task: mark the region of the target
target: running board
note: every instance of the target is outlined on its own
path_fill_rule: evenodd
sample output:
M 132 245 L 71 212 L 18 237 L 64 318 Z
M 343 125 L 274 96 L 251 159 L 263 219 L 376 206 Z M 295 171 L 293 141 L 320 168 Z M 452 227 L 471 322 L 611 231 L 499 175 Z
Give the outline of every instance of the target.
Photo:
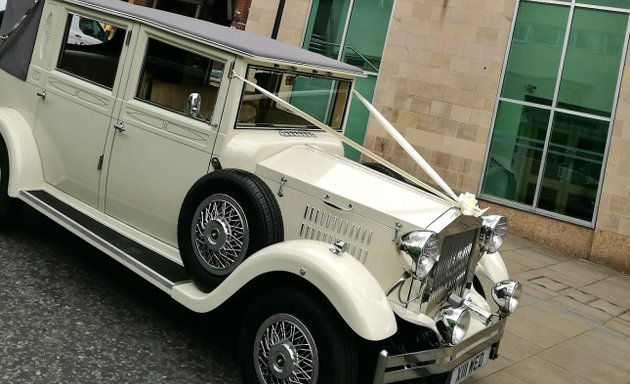
M 35 208 L 48 215 L 56 221 L 72 230 L 81 237 L 96 244 L 101 249 L 113 256 L 127 262 L 140 271 L 150 277 L 154 284 L 170 290 L 176 285 L 191 281 L 183 266 L 136 242 L 74 208 L 43 190 L 22 190 L 21 194 L 23 199 Z

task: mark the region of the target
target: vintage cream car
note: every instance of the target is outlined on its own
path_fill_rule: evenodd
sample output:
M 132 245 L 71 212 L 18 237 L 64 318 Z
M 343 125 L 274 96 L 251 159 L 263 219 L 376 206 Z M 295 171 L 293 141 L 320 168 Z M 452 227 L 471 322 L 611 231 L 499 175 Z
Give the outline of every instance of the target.
M 359 69 L 280 42 L 177 15 L 112 0 L 10 0 L 0 31 L 0 218 L 5 224 L 17 215 L 20 203 L 27 203 L 143 277 L 193 311 L 208 312 L 229 301 L 243 306 L 238 341 L 245 383 L 316 383 L 325 384 L 390 383 L 413 379 L 458 384 L 496 356 L 507 318 L 519 302 L 520 284 L 510 280 L 498 251 L 507 230 L 504 216 L 484 215 L 471 194 L 456 196 L 370 104 L 354 93 L 354 78 L 364 75 Z M 374 162 L 369 167 L 343 158 L 343 131 L 350 101 L 363 102 L 443 189 L 416 185 L 421 182 L 349 141 Z M 78 19 L 88 27 L 108 32 L 89 44 L 78 44 L 71 31 Z M 485 297 L 481 277 L 490 288 Z

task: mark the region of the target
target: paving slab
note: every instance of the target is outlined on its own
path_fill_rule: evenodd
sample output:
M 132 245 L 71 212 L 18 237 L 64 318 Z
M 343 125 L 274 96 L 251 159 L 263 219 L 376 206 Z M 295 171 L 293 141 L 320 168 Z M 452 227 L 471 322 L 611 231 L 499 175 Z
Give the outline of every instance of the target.
M 514 363 L 519 362 L 535 355 L 543 351 L 544 348 L 529 341 L 509 331 L 505 331 L 501 342 L 500 351 L 500 356 Z
M 518 262 L 511 259 L 504 258 L 504 262 L 506 266 L 510 276 L 514 276 L 518 274 L 530 271 L 532 268 L 519 263 Z
M 604 279 L 615 274 L 615 271 L 595 264 L 582 259 L 576 259 L 550 266 L 549 269 L 574 278 L 580 281 L 575 285 L 588 285 Z
M 504 372 L 529 384 L 541 384 L 545 383 L 562 384 L 587 384 L 592 383 L 587 379 L 575 373 L 570 370 L 538 356 L 535 356 L 531 358 L 509 367 Z
M 597 300 L 599 299 L 595 296 L 591 295 L 578 289 L 572 287 L 559 293 L 563 295 L 571 298 L 582 303 L 589 303 Z
M 605 300 L 615 305 L 622 307 L 626 309 L 630 309 L 630 279 L 620 275 L 613 275 L 602 280 L 581 288 L 581 290 L 597 297 Z
M 613 318 L 605 324 L 606 329 L 610 330 L 617 333 L 622 337 L 625 337 L 626 339 L 630 339 L 630 322 L 623 320 L 619 318 Z
M 580 316 L 582 316 L 594 321 L 602 325 L 611 320 L 613 316 L 606 312 L 600 309 L 596 308 L 584 303 L 577 301 L 572 298 L 562 295 L 551 298 L 552 301 L 561 305 L 565 307 L 568 311 Z
M 537 305 L 531 305 L 517 311 L 518 315 L 513 316 L 508 320 L 506 328 L 508 331 L 534 344 L 544 348 L 549 348 L 580 334 L 594 327 L 594 325 L 586 323 L 551 309 L 544 309 Z
M 593 329 L 562 344 L 570 351 L 577 350 L 583 353 L 601 360 L 627 373 L 627 379 L 630 380 L 630 366 L 628 358 L 630 355 L 630 343 L 602 329 Z
M 473 377 L 471 381 L 466 381 L 466 383 L 489 384 L 528 384 L 528 383 L 503 370 L 492 374 L 476 381 L 475 382 Z
M 538 246 L 536 242 L 520 237 L 516 236 L 512 234 L 508 234 L 505 239 L 503 244 L 501 247 L 501 252 L 517 249 L 524 249 L 522 248 L 528 249 Z
M 601 310 L 613 316 L 618 316 L 622 314 L 625 310 L 624 308 L 608 302 L 602 299 L 598 299 L 593 302 L 589 303 L 590 306 Z
M 527 249 L 519 248 L 521 249 L 505 250 L 500 252 L 503 257 L 523 265 L 532 269 L 537 269 L 564 262 L 553 257 Z
M 591 383 L 600 384 L 623 383 L 627 383 L 629 379 L 629 373 L 616 365 L 603 358 L 586 350 L 575 348 L 573 342 L 566 342 L 555 346 L 541 353 L 540 357 L 556 364 L 587 379 Z
M 630 281 L 630 277 L 579 258 L 541 246 L 532 241 L 509 235 L 501 251 L 511 277 L 521 282 L 523 286 L 523 295 L 519 309 L 509 318 L 499 352 L 500 357 L 471 377 L 466 383 L 491 384 L 497 383 L 560 384 L 607 383 L 630 384 Z
M 484 367 L 473 375 L 467 380 L 465 382 L 467 383 L 476 381 L 500 371 L 513 364 L 513 362 L 501 356 L 500 356 L 495 360 L 490 362 Z

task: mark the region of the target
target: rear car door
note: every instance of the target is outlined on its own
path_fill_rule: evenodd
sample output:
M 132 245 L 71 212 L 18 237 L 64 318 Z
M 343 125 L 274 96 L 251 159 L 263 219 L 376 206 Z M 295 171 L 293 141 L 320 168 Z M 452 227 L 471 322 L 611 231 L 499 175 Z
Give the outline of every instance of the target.
M 216 140 L 230 80 L 228 70 L 235 57 L 226 53 L 186 39 L 180 38 L 144 25 L 139 32 L 137 46 L 128 82 L 116 124 L 119 128 L 114 133 L 108 163 L 104 206 L 106 213 L 131 226 L 175 246 L 178 214 L 186 194 L 195 181 L 208 172 L 213 147 Z M 191 93 L 199 93 L 201 100 L 200 116 L 186 115 L 186 103 Z
M 57 22 L 65 23 L 65 27 L 55 29 L 55 35 L 51 36 L 54 56 L 46 72 L 44 88 L 39 94 L 42 99 L 38 108 L 34 133 L 40 150 L 46 182 L 60 190 L 98 209 L 102 155 L 116 105 L 116 99 L 122 88 L 121 81 L 128 52 L 132 24 L 123 19 L 69 6 L 58 11 Z

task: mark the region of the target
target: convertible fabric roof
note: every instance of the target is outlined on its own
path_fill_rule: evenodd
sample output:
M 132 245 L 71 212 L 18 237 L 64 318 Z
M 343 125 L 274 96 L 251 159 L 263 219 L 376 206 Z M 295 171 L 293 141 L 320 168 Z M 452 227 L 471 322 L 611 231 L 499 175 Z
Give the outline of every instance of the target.
M 259 58 L 317 67 L 321 69 L 327 69 L 337 72 L 343 72 L 356 75 L 362 75 L 363 71 L 358 68 L 312 52 L 266 37 L 192 18 L 147 7 L 137 6 L 118 0 L 65 0 L 77 4 L 88 4 L 95 7 L 108 10 L 112 12 L 126 15 L 138 20 L 166 29 L 185 33 L 212 44 L 242 55 Z
M 12 31 L 15 25 L 19 23 L 19 27 L 12 33 L 6 41 L 0 42 L 0 69 L 4 70 L 9 73 L 25 81 L 33 50 L 38 27 L 42 12 L 43 4 L 41 0 L 35 4 L 35 0 L 8 0 L 7 6 L 0 30 L 0 36 L 4 36 Z

